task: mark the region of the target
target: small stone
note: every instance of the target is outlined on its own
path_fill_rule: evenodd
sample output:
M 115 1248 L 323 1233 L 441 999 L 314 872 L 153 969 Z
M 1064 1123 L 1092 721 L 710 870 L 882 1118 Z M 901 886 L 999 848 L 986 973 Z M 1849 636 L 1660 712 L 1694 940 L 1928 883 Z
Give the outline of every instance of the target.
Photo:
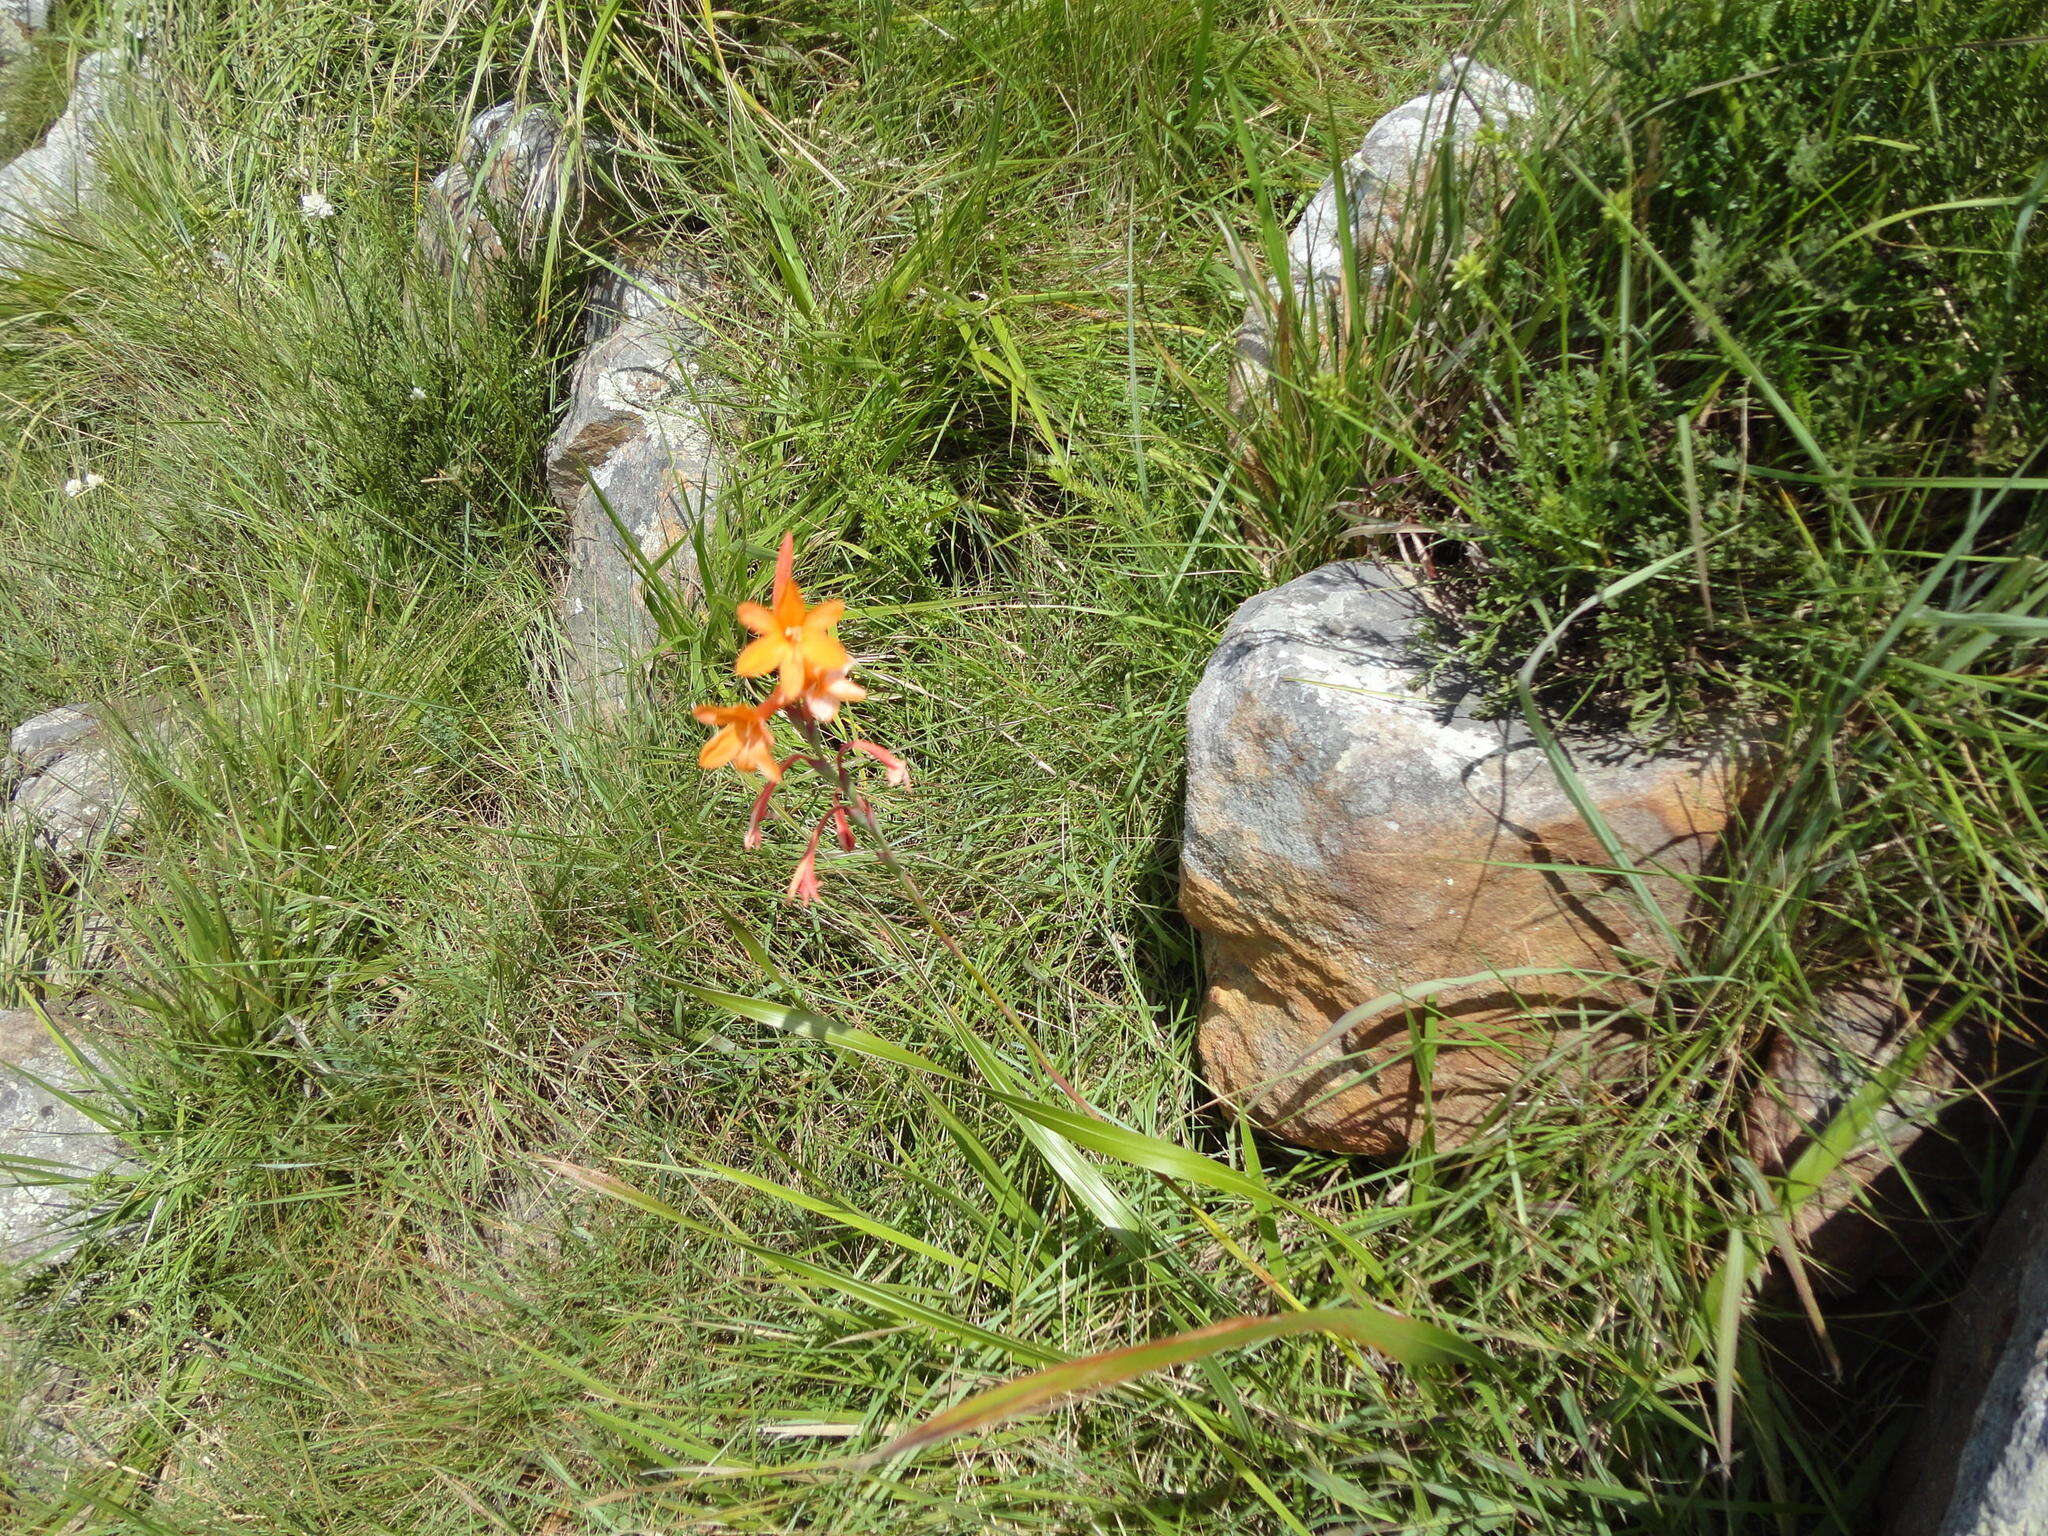
M 1291 330 L 1306 333 L 1309 344 L 1323 348 L 1343 330 L 1344 215 L 1348 213 L 1357 274 L 1371 286 L 1380 286 L 1397 251 L 1408 197 L 1426 186 L 1438 151 L 1465 154 L 1487 126 L 1504 127 L 1535 112 L 1534 95 L 1510 76 L 1458 55 L 1440 71 L 1432 89 L 1387 113 L 1368 132 L 1360 149 L 1340 168 L 1346 194 L 1341 209 L 1337 177 L 1326 181 L 1298 218 L 1288 237 L 1288 289 L 1268 279 L 1247 309 L 1239 335 L 1232 381 L 1233 402 L 1241 407 L 1264 389 L 1276 347 Z M 1292 317 L 1282 316 L 1283 291 L 1292 291 Z
M 546 107 L 505 102 L 480 113 L 470 124 L 459 160 L 435 177 L 426 196 L 419 232 L 422 248 L 441 270 L 455 276 L 511 256 L 534 256 L 560 210 L 567 232 L 573 233 L 583 204 L 583 178 L 558 116 Z
M 1199 1034 L 1209 1088 L 1267 1131 L 1306 1145 L 1353 1153 L 1396 1154 L 1433 1122 L 1438 1146 L 1455 1146 L 1521 1092 L 1578 1097 L 1632 1067 L 1634 1034 L 1623 1017 L 1595 1031 L 1576 1023 L 1575 1006 L 1613 1011 L 1640 998 L 1628 957 L 1660 954 L 1662 929 L 1638 908 L 1538 746 L 1518 722 L 1480 719 L 1470 700 L 1428 690 L 1420 587 L 1404 574 L 1366 562 L 1338 562 L 1248 601 L 1233 619 L 1189 704 L 1189 770 L 1180 904 L 1202 936 L 1209 984 Z M 1619 738 L 1576 736 L 1566 742 L 1582 783 L 1672 923 L 1687 912 L 1685 877 L 1710 857 L 1733 806 L 1733 762 L 1718 750 L 1651 752 Z M 1405 989 L 1461 977 L 1457 985 L 1429 993 L 1427 1015 L 1443 1018 L 1426 1103 L 1415 1065 L 1414 1032 L 1426 1010 L 1397 998 L 1340 1028 L 1345 1013 Z
M 36 34 L 47 30 L 49 23 L 49 0 L 0 0 L 0 58 L 11 57 L 27 51 Z
M 1964 1149 L 1989 1117 L 1988 1107 L 1967 1086 L 1992 1077 L 1989 1044 L 1967 1018 L 1899 1078 L 1854 1148 L 1793 1210 L 1788 1226 L 1817 1292 L 1850 1295 L 1876 1279 L 1913 1277 L 1941 1245 L 1943 1224 L 1965 1227 L 1976 1215 L 1974 1171 Z M 1804 1027 L 1775 1039 L 1746 1112 L 1745 1141 L 1747 1153 L 1766 1176 L 1782 1177 L 1868 1083 L 1901 1069 L 1901 1056 L 1917 1034 L 1917 1021 L 1898 996 L 1883 987 L 1863 982 L 1824 993 Z
M 70 1206 L 63 1193 L 67 1182 L 109 1167 L 123 1156 L 118 1138 L 62 1095 L 90 1099 L 98 1088 L 35 1012 L 18 1009 L 0 1010 L 0 1157 L 46 1167 L 50 1181 L 0 1184 L 0 1266 L 62 1246 L 61 1223 Z M 51 1021 L 91 1061 L 80 1039 L 80 1020 L 60 1017 Z
M 0 786 L 12 785 L 4 816 L 9 824 L 28 827 L 37 842 L 61 860 L 75 860 L 97 846 L 120 839 L 132 830 L 138 815 L 111 736 L 99 713 L 89 706 L 73 705 L 46 712 L 24 723 L 11 734 Z
M 135 74 L 112 49 L 92 54 L 81 63 L 68 106 L 40 143 L 0 167 L 0 269 L 18 267 L 46 231 L 59 225 L 96 194 L 101 178 L 96 152 L 113 107 Z

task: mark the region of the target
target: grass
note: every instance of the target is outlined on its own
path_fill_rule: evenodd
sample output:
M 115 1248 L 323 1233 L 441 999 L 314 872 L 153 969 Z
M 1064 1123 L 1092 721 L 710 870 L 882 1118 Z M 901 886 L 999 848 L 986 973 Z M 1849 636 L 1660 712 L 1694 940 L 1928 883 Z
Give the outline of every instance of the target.
M 14 988 L 103 907 L 131 937 L 112 1045 L 136 1164 L 90 1189 L 80 1252 L 15 1284 L 25 1380 L 68 1372 L 75 1445 L 15 1424 L 14 1524 L 78 1532 L 1832 1531 L 1866 1527 L 1911 1386 L 1912 1352 L 1874 1326 L 1851 1415 L 1818 1400 L 1753 1280 L 1771 1225 L 1732 1157 L 1737 1062 L 1845 968 L 1874 960 L 1944 1019 L 2024 1016 L 2041 913 L 2040 558 L 2017 491 L 1927 486 L 2025 468 L 2023 410 L 1935 413 L 1872 340 L 1856 388 L 1802 426 L 1840 466 L 1916 485 L 1806 489 L 1797 433 L 1765 392 L 1832 321 L 1796 310 L 1769 342 L 1714 330 L 1787 313 L 1782 287 L 1737 305 L 1745 261 L 1786 226 L 1777 202 L 1729 230 L 1721 300 L 1701 310 L 1643 266 L 1642 243 L 1692 238 L 1686 185 L 1606 216 L 1618 150 L 1566 113 L 1474 267 L 1417 253 L 1378 323 L 1238 440 L 1219 403 L 1240 294 L 1225 236 L 1257 251 L 1343 148 L 1485 19 L 1442 6 L 1345 3 L 1306 13 L 1192 0 L 901 9 L 842 0 L 704 20 L 690 7 L 373 3 L 178 9 L 112 170 L 111 203 L 0 285 L 0 384 L 16 446 L 0 489 L 0 716 L 81 698 L 160 698 L 189 728 L 155 767 L 144 838 L 75 893 L 12 849 Z M 1712 899 L 1715 919 L 1657 994 L 1655 1082 L 1629 1107 L 1535 1101 L 1463 1152 L 1366 1166 L 1261 1143 L 1207 1114 L 1189 1048 L 1199 965 L 1172 903 L 1182 704 L 1230 611 L 1247 595 L 1344 547 L 1342 501 L 1398 463 L 1437 466 L 1408 511 L 1489 531 L 1461 580 L 1482 660 L 1520 659 L 1576 605 L 1691 537 L 1671 422 L 1716 390 L 1692 447 L 1716 613 L 1748 612 L 1773 661 L 1736 680 L 1781 719 L 1782 769 Z M 556 528 L 538 473 L 587 253 L 566 235 L 473 307 L 411 260 L 416 197 L 471 109 L 516 92 L 562 105 L 601 152 L 603 238 L 670 250 L 714 276 L 715 373 L 733 381 L 739 491 L 706 565 L 709 617 L 672 616 L 655 699 L 610 734 L 565 731 L 527 686 Z M 799 532 L 807 586 L 843 595 L 874 699 L 862 722 L 920 770 L 881 810 L 906 866 L 1037 1047 L 1107 1120 L 1078 1126 L 1020 1038 L 872 860 L 832 860 L 820 908 L 780 904 L 793 836 L 744 853 L 745 790 L 696 773 L 694 700 L 732 697 L 733 602 L 757 594 L 781 530 Z M 1030 1368 L 1245 1314 L 1381 1304 L 1455 1330 L 1489 1361 L 1449 1375 L 1391 1369 L 1320 1337 L 1269 1341 L 884 1466 L 823 1467 Z M 1697 167 L 1737 130 L 1682 93 L 1791 53 L 1746 20 L 1535 7 L 1496 27 L 1487 53 L 1578 110 L 1664 98 L 1668 163 Z M 1981 166 L 1954 160 L 1967 101 L 1935 84 L 1926 176 L 1861 189 L 1830 230 L 1923 198 L 2022 198 L 1941 217 L 2001 324 L 2039 325 L 2021 114 L 1993 93 Z M 1685 636 L 1724 656 L 1687 559 L 1567 632 L 1545 696 L 1688 719 L 1702 695 L 1641 696 Z M 2013 16 L 1868 6 L 1872 28 L 1995 40 Z M 1412 322 L 1437 302 L 1478 383 L 1441 399 Z M 812 1039 L 706 1002 L 704 988 L 810 1011 Z M 1939 1257 L 1891 1302 L 1912 1334 L 1947 1277 Z M 1593 503 L 1609 439 L 1642 499 Z M 1512 432 L 1473 424 L 1488 391 L 1521 393 Z M 1567 530 L 1606 517 L 1596 556 L 1558 557 Z M 2024 351 L 1978 384 L 2019 401 Z M 1740 405 L 1752 469 L 1720 469 Z M 1787 7 L 1785 26 L 1827 29 L 1840 8 Z M 1544 500 L 1536 455 L 1571 467 Z

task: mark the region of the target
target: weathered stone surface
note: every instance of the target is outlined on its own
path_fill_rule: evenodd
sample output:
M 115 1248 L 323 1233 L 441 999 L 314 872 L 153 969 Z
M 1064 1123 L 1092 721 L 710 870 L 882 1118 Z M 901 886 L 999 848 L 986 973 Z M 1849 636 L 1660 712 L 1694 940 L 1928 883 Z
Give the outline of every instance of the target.
M 1409 578 L 1369 563 L 1343 561 L 1250 600 L 1236 614 L 1189 705 L 1189 774 L 1181 905 L 1204 937 L 1209 983 L 1201 1025 L 1201 1051 L 1212 1091 L 1275 1133 L 1308 1145 L 1357 1153 L 1392 1154 L 1419 1134 L 1425 1109 L 1410 1050 L 1415 1007 L 1396 1003 L 1331 1035 L 1339 1016 L 1399 988 L 1451 978 L 1480 977 L 1427 998 L 1450 1022 L 1433 1063 L 1431 1103 L 1439 1145 L 1457 1145 L 1523 1081 L 1556 1093 L 1599 1079 L 1605 1062 L 1629 1056 L 1626 1030 L 1558 1029 L 1546 1010 L 1592 997 L 1628 998 L 1631 988 L 1615 979 L 1556 974 L 1498 980 L 1497 973 L 1528 966 L 1619 972 L 1622 952 L 1657 953 L 1660 933 L 1606 868 L 1611 861 L 1520 724 L 1479 719 L 1468 702 L 1417 690 L 1426 670 L 1415 648 L 1427 620 Z M 1566 743 L 1589 794 L 1669 915 L 1681 918 L 1687 901 L 1680 877 L 1700 869 L 1734 804 L 1730 759 L 1713 753 L 1650 753 L 1583 737 Z
M 1343 216 L 1348 212 L 1358 275 L 1377 287 L 1397 249 L 1404 207 L 1411 194 L 1427 185 L 1434 158 L 1447 146 L 1454 154 L 1472 143 L 1484 126 L 1502 127 L 1535 111 L 1534 96 L 1511 77 L 1459 55 L 1442 68 L 1432 88 L 1385 115 L 1369 131 L 1361 147 L 1342 167 L 1343 198 L 1336 176 L 1325 182 L 1290 230 L 1287 255 L 1293 326 L 1314 336 L 1340 335 L 1345 263 Z M 1232 391 L 1240 406 L 1264 385 L 1277 341 L 1286 329 L 1280 282 L 1271 279 L 1248 307 L 1239 336 Z
M 1864 1087 L 1882 1075 L 1901 1075 L 1856 1147 L 1794 1211 L 1789 1226 L 1817 1291 L 1848 1295 L 1876 1278 L 1903 1278 L 1918 1272 L 1939 1246 L 1943 1221 L 1965 1224 L 1975 1218 L 1975 1178 L 1964 1144 L 1979 1140 L 1990 1110 L 1968 1087 L 1993 1075 L 1987 1044 L 1966 1019 L 1906 1071 L 1900 1059 L 1916 1037 L 1917 1021 L 1898 997 L 1874 985 L 1856 985 L 1825 993 L 1807 1026 L 1774 1042 L 1746 1115 L 1745 1138 L 1748 1155 L 1766 1175 L 1782 1176 Z
M 47 30 L 49 23 L 49 0 L 0 0 L 0 57 L 12 56 L 25 50 L 37 33 Z
M 16 266 L 33 246 L 39 232 L 59 226 L 89 200 L 99 184 L 100 170 L 96 155 L 108 122 L 132 71 L 117 52 L 110 50 L 91 54 L 81 63 L 68 105 L 41 143 L 0 167 L 0 267 Z
M 2036 1161 L 1998 1220 L 1945 1328 L 1921 1422 L 1904 1442 L 1890 1480 L 1888 1536 L 2037 1536 L 2048 1529 L 2048 1155 Z
M 481 263 L 503 262 L 510 253 L 529 258 L 536 253 L 560 209 L 572 231 L 584 198 L 582 176 L 559 118 L 549 108 L 504 102 L 489 109 L 471 121 L 459 161 L 439 173 L 430 184 L 420 227 L 422 248 L 446 273 L 459 274 Z
M 84 1176 L 116 1163 L 122 1154 L 117 1138 L 51 1088 L 84 1098 L 95 1089 L 39 1016 L 27 1010 L 0 1010 L 0 1160 L 0 1236 L 0 1265 L 21 1261 L 62 1243 L 58 1225 L 67 1208 L 63 1178 Z M 76 1045 L 77 1020 L 59 1020 L 58 1025 Z
M 552 496 L 569 516 L 568 562 L 560 611 L 566 649 L 560 693 L 573 713 L 605 717 L 625 709 L 659 634 L 649 600 L 690 603 L 700 600 L 692 532 L 715 521 L 724 477 L 716 440 L 712 383 L 694 359 L 707 334 L 683 307 L 702 296 L 695 283 L 680 274 L 639 267 L 598 282 L 591 297 L 588 343 L 572 374 L 570 407 L 548 447 L 547 472 Z M 642 564 L 661 562 L 659 594 L 647 591 Z
M 11 735 L 4 765 L 0 765 L 0 789 L 10 790 L 5 813 L 8 822 L 29 827 L 37 841 L 60 858 L 76 858 L 98 844 L 115 840 L 132 830 L 138 812 L 104 717 L 91 706 L 73 705 L 49 711 L 22 724 Z

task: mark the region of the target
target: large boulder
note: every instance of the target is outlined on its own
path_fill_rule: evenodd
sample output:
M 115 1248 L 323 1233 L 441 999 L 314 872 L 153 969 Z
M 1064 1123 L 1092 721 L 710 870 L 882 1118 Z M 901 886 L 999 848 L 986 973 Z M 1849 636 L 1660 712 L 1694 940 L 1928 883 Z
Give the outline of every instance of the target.
M 1250 301 L 1239 334 L 1231 387 L 1240 406 L 1262 390 L 1279 346 L 1306 333 L 1307 344 L 1320 348 L 1343 330 L 1347 253 L 1344 239 L 1347 218 L 1355 259 L 1347 263 L 1369 287 L 1381 285 L 1398 250 L 1405 209 L 1414 193 L 1427 186 L 1441 155 L 1463 155 L 1487 127 L 1503 128 L 1536 110 L 1533 93 L 1507 75 L 1460 55 L 1446 63 L 1429 90 L 1387 113 L 1368 132 L 1358 152 L 1344 162 L 1340 175 L 1326 181 L 1296 220 L 1288 236 L 1286 283 L 1270 277 Z
M 1889 1536 L 2034 1536 L 2048 1529 L 2048 1158 L 2040 1156 L 1996 1223 L 1971 1278 L 1951 1311 L 1933 1373 L 1922 1421 L 1904 1442 L 1891 1477 Z
M 568 559 L 559 611 L 566 652 L 558 691 L 573 717 L 608 718 L 625 711 L 660 636 L 656 610 L 664 603 L 694 605 L 700 598 L 693 534 L 716 521 L 725 477 L 717 443 L 715 385 L 696 360 L 708 334 L 691 312 L 704 296 L 700 284 L 676 270 L 636 266 L 598 280 L 591 295 L 586 347 L 572 371 L 569 407 L 547 450 L 547 478 L 553 498 L 568 516 Z
M 1577 1094 L 1634 1059 L 1625 1005 L 1642 994 L 1627 974 L 1664 950 L 1667 927 L 1685 921 L 1689 877 L 1709 859 L 1734 806 L 1735 757 L 1716 751 L 1645 750 L 1621 739 L 1576 736 L 1565 742 L 1582 786 L 1637 870 L 1639 885 L 1620 874 L 1537 744 L 1517 722 L 1481 718 L 1470 699 L 1426 686 L 1430 663 L 1419 647 L 1430 618 L 1410 577 L 1370 563 L 1343 561 L 1250 600 L 1237 612 L 1192 699 L 1181 906 L 1203 937 L 1209 981 L 1199 1037 L 1212 1091 L 1266 1129 L 1301 1144 L 1353 1153 L 1395 1154 L 1433 1123 L 1438 1146 L 1455 1145 L 1519 1090 Z M 1639 890 L 1662 908 L 1662 923 L 1640 903 Z
M 89 705 L 68 705 L 33 717 L 11 732 L 5 757 L 0 760 L 0 791 L 6 794 L 3 822 L 26 829 L 37 843 L 61 860 L 76 860 L 95 848 L 125 836 L 136 823 L 138 808 L 117 750 L 116 736 L 103 712 Z

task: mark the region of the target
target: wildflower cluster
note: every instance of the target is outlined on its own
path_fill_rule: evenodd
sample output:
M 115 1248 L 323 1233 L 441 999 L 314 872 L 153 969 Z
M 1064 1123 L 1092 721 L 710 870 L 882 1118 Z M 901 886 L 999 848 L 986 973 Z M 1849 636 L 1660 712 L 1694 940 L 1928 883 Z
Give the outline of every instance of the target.
M 834 632 L 846 606 L 834 598 L 809 606 L 793 576 L 794 540 L 786 534 L 779 549 L 770 605 L 742 602 L 736 615 L 755 637 L 738 654 L 734 671 L 743 678 L 775 677 L 775 684 L 764 699 L 753 705 L 697 705 L 694 717 L 715 731 L 699 752 L 699 766 L 710 771 L 726 767 L 767 780 L 753 808 L 743 845 L 752 850 L 760 844 L 762 827 L 786 771 L 806 763 L 826 779 L 832 793 L 829 807 L 816 823 L 786 892 L 791 900 L 807 904 L 818 896 L 817 857 L 824 834 L 831 831 L 843 852 L 854 850 L 856 822 L 880 841 L 871 804 L 857 791 L 849 772 L 849 754 L 859 754 L 881 764 L 892 787 L 908 783 L 908 767 L 894 753 L 866 739 L 844 739 L 821 729 L 835 721 L 842 705 L 862 701 L 867 692 L 849 678 L 853 660 Z M 778 715 L 796 726 L 805 747 L 779 757 L 773 724 Z

